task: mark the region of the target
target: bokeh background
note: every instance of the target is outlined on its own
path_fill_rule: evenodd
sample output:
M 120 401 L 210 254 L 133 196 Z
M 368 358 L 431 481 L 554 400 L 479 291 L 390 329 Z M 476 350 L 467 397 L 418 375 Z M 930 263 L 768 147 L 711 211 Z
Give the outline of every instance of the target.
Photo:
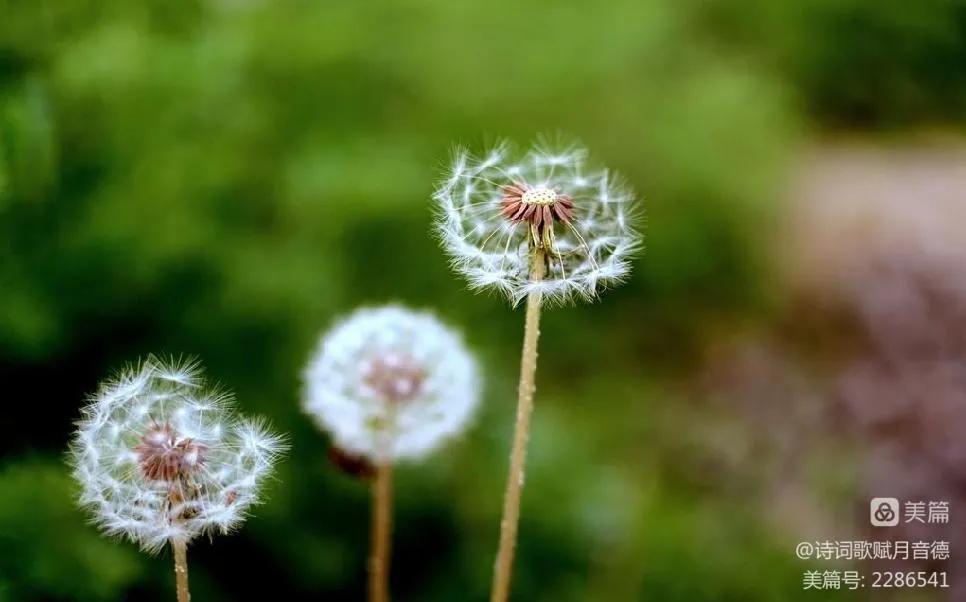
M 472 431 L 427 462 L 399 469 L 392 585 L 397 600 L 485 601 L 492 569 L 515 397 L 522 314 L 495 296 L 469 294 L 449 269 L 431 234 L 430 192 L 454 142 L 482 145 L 504 135 L 523 144 L 541 132 L 577 136 L 599 161 L 623 172 L 645 200 L 647 244 L 631 281 L 593 304 L 547 312 L 513 599 L 539 601 L 964 600 L 962 554 L 966 489 L 966 156 L 966 5 L 956 0 L 525 1 L 0 0 L 0 600 L 170 600 L 174 596 L 170 554 L 147 557 L 130 544 L 101 538 L 77 509 L 63 454 L 80 406 L 102 377 L 146 353 L 196 355 L 213 378 L 234 389 L 244 412 L 266 414 L 294 445 L 263 505 L 237 535 L 199 542 L 188 551 L 196 600 L 358 600 L 364 598 L 368 484 L 341 473 L 325 459 L 328 442 L 299 411 L 300 372 L 320 332 L 357 305 L 394 301 L 431 309 L 464 331 L 487 373 L 485 404 Z M 923 538 L 952 540 L 952 561 L 924 568 L 948 570 L 954 588 L 941 592 L 802 592 L 802 571 L 836 566 L 795 559 L 795 541 L 867 538 L 868 497 L 950 500 L 953 525 L 926 529 Z

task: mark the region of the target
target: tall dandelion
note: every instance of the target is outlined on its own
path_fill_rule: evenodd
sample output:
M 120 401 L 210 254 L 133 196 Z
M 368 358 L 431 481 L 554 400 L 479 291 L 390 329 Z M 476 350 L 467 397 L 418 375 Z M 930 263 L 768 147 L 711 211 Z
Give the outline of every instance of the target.
M 555 148 L 539 142 L 523 155 L 515 155 L 507 144 L 501 144 L 480 158 L 461 148 L 456 151 L 450 169 L 435 191 L 437 232 L 454 268 L 468 279 L 471 289 L 497 289 L 506 295 L 514 306 L 527 299 L 516 421 L 491 600 L 501 602 L 508 598 L 517 534 L 527 439 L 533 402 L 541 305 L 545 302 L 561 304 L 574 300 L 596 301 L 601 288 L 623 281 L 630 273 L 630 260 L 640 247 L 640 236 L 635 230 L 635 199 L 633 193 L 610 170 L 587 168 L 585 149 L 575 146 Z
M 392 487 L 392 468 L 395 461 L 420 459 L 463 430 L 472 416 L 479 400 L 479 381 L 476 363 L 464 346 L 459 336 L 428 313 L 418 313 L 395 306 L 358 310 L 335 327 L 323 337 L 305 372 L 304 410 L 313 417 L 320 427 L 330 433 L 340 456 L 375 465 L 369 570 L 369 601 L 384 602 L 389 599 L 388 583 L 390 555 Z
M 91 512 L 95 523 L 108 535 L 126 537 L 151 554 L 168 545 L 173 548 L 178 602 L 188 602 L 187 545 L 198 536 L 230 532 L 245 519 L 251 506 L 259 502 L 259 490 L 286 446 L 281 437 L 270 432 L 262 421 L 237 418 L 233 412 L 233 395 L 205 385 L 197 362 L 165 362 L 152 356 L 103 383 L 84 408 L 69 453 L 73 474 L 81 487 L 80 504 Z

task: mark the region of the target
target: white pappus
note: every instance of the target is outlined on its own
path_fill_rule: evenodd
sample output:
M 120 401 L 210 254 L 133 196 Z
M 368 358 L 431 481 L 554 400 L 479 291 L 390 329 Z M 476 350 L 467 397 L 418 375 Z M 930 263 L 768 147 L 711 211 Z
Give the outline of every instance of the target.
M 577 298 L 593 301 L 602 287 L 623 281 L 630 272 L 630 260 L 640 247 L 641 237 L 634 227 L 638 211 L 633 192 L 610 170 L 587 168 L 585 149 L 574 145 L 556 149 L 540 141 L 522 155 L 515 155 L 509 145 L 501 142 L 481 158 L 460 147 L 455 151 L 450 167 L 434 193 L 437 232 L 454 268 L 468 279 L 471 289 L 499 289 L 515 305 L 536 289 L 550 302 L 562 303 Z M 531 279 L 530 256 L 535 247 L 543 250 L 546 267 L 544 276 L 538 280 Z
M 458 334 L 441 323 L 430 313 L 412 311 L 398 306 L 359 309 L 323 336 L 305 371 L 304 409 L 322 428 L 331 434 L 337 447 L 350 454 L 378 463 L 423 457 L 447 439 L 463 430 L 472 416 L 479 400 L 479 380 L 477 366 Z
M 80 485 L 80 504 L 91 512 L 95 523 L 108 534 L 125 536 L 152 553 L 168 543 L 184 544 L 201 534 L 226 533 L 243 521 L 252 505 L 259 501 L 259 488 L 270 474 L 277 459 L 287 448 L 283 438 L 270 432 L 263 421 L 236 418 L 231 394 L 205 385 L 197 361 L 164 361 L 153 356 L 120 372 L 113 379 L 103 382 L 84 410 L 68 454 L 75 478 Z

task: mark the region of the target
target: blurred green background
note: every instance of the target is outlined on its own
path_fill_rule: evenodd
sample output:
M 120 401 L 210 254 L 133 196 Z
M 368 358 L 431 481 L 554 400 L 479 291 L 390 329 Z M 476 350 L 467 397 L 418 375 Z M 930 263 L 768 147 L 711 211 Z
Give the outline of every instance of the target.
M 824 600 L 820 592 L 801 592 L 802 565 L 792 554 L 793 537 L 767 520 L 750 495 L 772 466 L 724 466 L 705 445 L 706 437 L 742 438 L 743 423 L 726 407 L 712 407 L 688 386 L 702 370 L 707 348 L 723 335 L 769 323 L 786 297 L 774 257 L 787 177 L 803 147 L 832 131 L 894 136 L 926 124 L 957 124 L 966 114 L 966 7 L 960 2 L 875 0 L 526 2 L 167 0 L 0 0 L 0 383 L 0 600 L 166 600 L 174 597 L 169 556 L 147 557 L 130 544 L 101 538 L 75 507 L 63 452 L 85 396 L 112 370 L 146 353 L 197 355 L 213 378 L 235 390 L 242 411 L 266 415 L 294 444 L 265 503 L 235 536 L 199 542 L 188 551 L 195 600 L 362 600 L 369 509 L 367 485 L 340 473 L 326 461 L 327 441 L 299 411 L 299 374 L 320 332 L 358 305 L 393 301 L 431 309 L 464 331 L 487 376 L 484 408 L 468 435 L 426 462 L 399 470 L 392 588 L 398 600 L 485 600 L 491 575 L 515 398 L 522 313 L 495 296 L 469 294 L 449 269 L 431 234 L 431 189 L 456 141 L 477 146 L 504 136 L 524 144 L 538 134 L 560 132 L 583 139 L 597 160 L 624 173 L 646 202 L 646 249 L 630 281 L 593 305 L 553 310 L 545 316 L 534 427 L 514 588 L 516 601 Z

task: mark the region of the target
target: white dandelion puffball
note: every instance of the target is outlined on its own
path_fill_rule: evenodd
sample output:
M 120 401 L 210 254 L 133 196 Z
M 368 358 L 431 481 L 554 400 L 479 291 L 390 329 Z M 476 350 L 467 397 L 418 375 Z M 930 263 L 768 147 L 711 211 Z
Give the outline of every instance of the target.
M 262 421 L 239 419 L 233 414 L 231 394 L 205 386 L 197 362 L 164 362 L 152 356 L 103 383 L 84 409 L 69 452 L 74 475 L 81 487 L 80 504 L 92 512 L 96 523 L 109 534 L 126 536 L 148 551 L 156 551 L 169 542 L 187 542 L 201 534 L 229 531 L 245 518 L 250 507 L 258 501 L 258 488 L 271 472 L 278 457 L 286 448 L 282 438 L 269 432 Z
M 325 335 L 306 369 L 304 409 L 333 437 L 336 446 L 349 453 L 377 462 L 420 458 L 435 449 L 447 438 L 460 432 L 472 416 L 479 400 L 479 380 L 475 361 L 464 346 L 460 336 L 428 313 L 416 312 L 396 306 L 359 309 Z
M 640 247 L 640 236 L 635 230 L 635 197 L 618 176 L 605 169 L 590 169 L 585 166 L 586 150 L 574 146 L 555 150 L 539 142 L 522 156 L 515 156 L 507 144 L 500 144 L 480 159 L 462 148 L 457 149 L 445 179 L 439 183 L 434 196 L 437 206 L 436 229 L 455 269 L 467 277 L 472 289 L 493 288 L 504 292 L 514 305 L 537 289 L 551 302 L 565 302 L 577 297 L 592 301 L 602 287 L 625 280 L 630 271 L 630 259 Z M 540 248 L 544 253 L 546 266 L 544 278 L 534 282 L 530 275 L 532 250 Z

